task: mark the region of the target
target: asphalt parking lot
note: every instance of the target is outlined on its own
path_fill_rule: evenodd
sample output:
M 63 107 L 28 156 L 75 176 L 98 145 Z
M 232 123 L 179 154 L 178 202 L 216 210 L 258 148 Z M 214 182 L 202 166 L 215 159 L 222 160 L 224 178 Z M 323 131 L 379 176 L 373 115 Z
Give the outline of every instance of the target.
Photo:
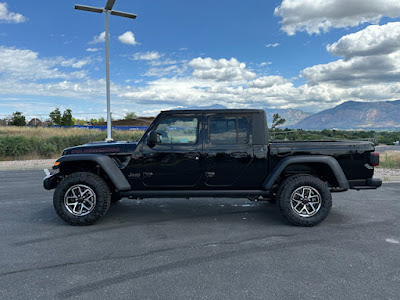
M 52 193 L 42 188 L 43 171 L 0 172 L 0 299 L 230 299 L 400 299 L 400 183 L 388 183 L 378 190 L 334 194 L 331 214 L 324 223 L 312 228 L 299 228 L 285 224 L 276 206 L 268 203 L 252 203 L 245 199 L 159 199 L 139 201 L 123 200 L 112 207 L 106 216 L 97 224 L 89 227 L 74 227 L 64 224 L 56 215 L 52 206 Z

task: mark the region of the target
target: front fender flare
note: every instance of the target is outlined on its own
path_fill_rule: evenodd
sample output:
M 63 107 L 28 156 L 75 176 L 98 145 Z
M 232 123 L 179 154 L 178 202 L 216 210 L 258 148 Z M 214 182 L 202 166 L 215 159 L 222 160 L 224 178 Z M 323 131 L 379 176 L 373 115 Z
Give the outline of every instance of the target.
M 275 168 L 266 179 L 263 184 L 263 188 L 266 190 L 270 190 L 275 182 L 285 169 L 288 166 L 292 164 L 307 163 L 319 163 L 326 164 L 332 171 L 335 176 L 337 181 L 340 188 L 347 190 L 350 188 L 348 181 L 341 167 L 336 159 L 330 156 L 293 156 L 291 157 L 287 157 L 281 160 Z
M 57 161 L 61 166 L 66 163 L 70 162 L 85 161 L 89 161 L 94 162 L 99 165 L 102 169 L 107 175 L 118 191 L 126 191 L 131 190 L 131 186 L 113 159 L 106 155 L 98 154 L 71 154 L 73 155 L 68 155 L 60 157 Z

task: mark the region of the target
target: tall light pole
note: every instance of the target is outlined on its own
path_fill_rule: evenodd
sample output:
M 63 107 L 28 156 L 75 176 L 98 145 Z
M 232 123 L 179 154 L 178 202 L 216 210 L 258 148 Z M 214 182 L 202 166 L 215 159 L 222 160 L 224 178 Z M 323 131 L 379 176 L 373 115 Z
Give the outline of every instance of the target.
M 106 54 L 106 83 L 107 105 L 107 142 L 112 140 L 111 128 L 112 130 L 111 121 L 110 96 L 110 81 L 109 58 L 109 14 L 132 19 L 136 19 L 137 15 L 129 13 L 112 10 L 113 7 L 116 0 L 108 0 L 104 8 L 100 8 L 88 6 L 80 5 L 75 5 L 75 9 L 80 10 L 101 13 L 105 12 L 105 32 Z

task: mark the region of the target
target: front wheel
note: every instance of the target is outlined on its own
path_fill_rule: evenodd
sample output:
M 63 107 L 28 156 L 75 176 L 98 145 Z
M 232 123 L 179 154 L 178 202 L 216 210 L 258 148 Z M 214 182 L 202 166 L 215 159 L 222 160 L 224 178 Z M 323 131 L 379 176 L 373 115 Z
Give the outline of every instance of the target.
M 70 175 L 60 182 L 55 191 L 53 198 L 53 204 L 56 212 L 60 218 L 70 225 L 76 225 L 81 226 L 86 225 L 90 225 L 96 222 L 106 213 L 109 208 L 111 200 L 110 192 L 109 188 L 102 178 L 94 174 L 86 172 L 78 172 Z
M 277 199 L 280 210 L 282 214 L 289 223 L 298 226 L 305 226 L 307 227 L 314 226 L 322 222 L 329 214 L 332 204 L 332 199 L 330 191 L 327 185 L 323 181 L 316 177 L 308 175 L 302 175 L 300 176 L 294 176 L 290 177 L 283 182 L 280 187 L 277 194 Z

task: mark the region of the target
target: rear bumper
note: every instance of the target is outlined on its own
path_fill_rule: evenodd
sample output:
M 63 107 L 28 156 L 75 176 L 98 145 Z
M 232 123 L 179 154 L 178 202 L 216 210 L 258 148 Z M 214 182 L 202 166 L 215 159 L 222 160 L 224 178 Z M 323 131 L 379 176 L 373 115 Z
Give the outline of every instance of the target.
M 358 190 L 365 189 L 376 189 L 381 186 L 382 186 L 382 180 L 379 178 L 367 178 L 369 179 L 355 180 L 351 180 L 349 181 L 350 189 L 354 189 Z

